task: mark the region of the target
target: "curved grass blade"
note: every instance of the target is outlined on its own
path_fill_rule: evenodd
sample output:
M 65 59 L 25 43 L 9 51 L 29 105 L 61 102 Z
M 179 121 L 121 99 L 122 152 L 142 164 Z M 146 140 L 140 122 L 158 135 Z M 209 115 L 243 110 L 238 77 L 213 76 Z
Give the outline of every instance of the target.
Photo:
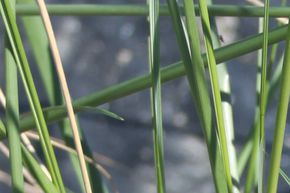
M 43 114 L 37 93 L 32 77 L 20 36 L 17 26 L 15 18 L 12 13 L 12 9 L 11 9 L 9 1 L 5 0 L 0 2 L 0 9 L 2 17 L 9 40 L 11 45 L 16 62 L 25 90 L 36 124 L 39 133 L 41 138 L 41 143 L 47 165 L 52 176 L 53 182 L 61 191 L 61 192 L 65 192 L 64 186 L 62 180 L 53 149 L 49 139 L 49 135 L 46 123 Z
M 289 102 L 290 84 L 290 75 L 289 77 L 290 69 L 290 53 L 289 55 L 290 47 L 290 37 L 288 36 L 287 38 L 284 58 L 282 74 L 281 81 L 281 88 L 280 92 L 277 112 L 276 117 L 276 122 L 275 131 L 272 148 L 270 166 L 269 174 L 268 179 L 267 193 L 273 193 L 277 192 L 278 179 L 279 173 L 280 164 L 284 138 L 284 133 L 286 124 L 288 107 Z M 290 32 L 290 26 L 288 23 L 288 35 Z
M 194 103 L 196 107 L 198 114 L 204 133 L 208 149 L 208 152 L 210 160 L 214 183 L 216 188 L 216 192 L 221 193 L 227 192 L 226 183 L 225 181 L 221 156 L 217 138 L 212 121 L 212 110 L 211 108 L 209 94 L 206 82 L 204 64 L 201 55 L 199 39 L 198 40 L 199 35 L 197 29 L 197 25 L 194 19 L 195 17 L 195 13 L 193 7 L 193 2 L 188 0 L 184 1 L 184 9 L 186 17 L 186 21 L 189 40 L 188 43 L 186 39 L 186 34 L 183 27 L 180 17 L 178 6 L 175 0 L 169 0 L 167 1 L 169 8 L 170 14 L 172 19 L 176 36 L 180 51 L 190 88 Z M 189 49 L 188 44 L 190 47 Z
M 165 193 L 166 191 L 165 181 L 164 160 L 163 134 L 162 112 L 161 95 L 161 89 L 160 66 L 160 60 L 159 31 L 159 0 L 149 0 L 149 22 L 150 26 L 149 49 L 149 58 L 151 77 L 152 84 L 151 95 L 151 102 L 153 122 L 153 130 L 154 148 L 155 170 L 157 182 L 157 193 Z
M 117 114 L 105 109 L 97 107 L 85 106 L 74 106 L 74 109 L 77 111 L 85 112 L 86 111 L 95 113 L 103 115 L 120 121 L 124 121 L 125 119 L 122 117 L 118 115 Z
M 216 66 L 216 61 L 213 48 L 211 36 L 211 31 L 209 17 L 207 7 L 207 2 L 203 0 L 199 0 L 199 4 L 201 17 L 204 36 L 207 54 L 207 58 L 212 89 L 213 97 L 217 127 L 218 132 L 219 136 L 219 140 L 221 145 L 221 151 L 223 162 L 227 184 L 227 186 L 229 193 L 233 193 L 233 186 L 231 174 L 227 143 L 227 136 L 224 124 L 223 112 L 222 107 L 221 100 L 220 91 L 218 83 L 218 76 Z
M 18 81 L 17 68 L 12 49 L 5 33 L 5 59 L 6 91 L 6 110 L 5 114 L 6 118 L 6 125 L 8 137 L 8 144 L 10 151 L 10 157 L 9 155 L 11 175 L 12 191 L 14 193 L 24 193 L 24 179 L 22 169 L 22 159 L 20 143 L 19 114 L 18 88 Z M 12 9 L 12 11 L 15 16 L 15 1 L 11 0 L 10 2 Z

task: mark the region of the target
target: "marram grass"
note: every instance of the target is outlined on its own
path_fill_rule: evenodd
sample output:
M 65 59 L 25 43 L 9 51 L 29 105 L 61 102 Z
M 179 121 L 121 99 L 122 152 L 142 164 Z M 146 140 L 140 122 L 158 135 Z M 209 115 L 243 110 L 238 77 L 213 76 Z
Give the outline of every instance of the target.
M 96 4 L 51 4 L 47 6 L 49 14 L 63 16 L 139 16 L 148 17 L 148 53 L 150 73 L 113 85 L 73 101 L 63 100 L 60 90 L 64 83 L 55 78 L 56 73 L 48 47 L 49 42 L 39 15 L 40 12 L 36 3 L 32 0 L 19 0 L 16 6 L 14 1 L 2 0 L 0 4 L 0 9 L 3 25 L 6 31 L 5 56 L 6 98 L 6 106 L 2 100 L 1 105 L 6 107 L 5 116 L 5 121 L 0 120 L 0 139 L 8 138 L 10 157 L 11 188 L 13 192 L 20 193 L 24 192 L 27 183 L 22 170 L 24 165 L 44 192 L 72 192 L 63 182 L 52 146 L 55 139 L 50 137 L 48 133 L 48 123 L 60 121 L 59 127 L 62 131 L 62 139 L 66 145 L 64 149 L 68 150 L 77 179 L 83 192 L 105 193 L 110 191 L 107 187 L 94 163 L 92 156 L 92 151 L 88 145 L 82 127 L 77 128 L 80 135 L 73 135 L 68 124 L 66 107 L 72 104 L 70 111 L 78 113 L 86 111 L 95 112 L 123 121 L 123 118 L 109 111 L 96 107 L 101 104 L 108 103 L 151 87 L 151 104 L 156 185 L 157 193 L 165 193 L 167 188 L 165 160 L 166 151 L 163 146 L 166 139 L 163 129 L 163 125 L 161 88 L 163 83 L 184 76 L 188 79 L 188 89 L 191 93 L 195 109 L 198 115 L 208 153 L 215 192 L 220 193 L 236 193 L 243 192 L 275 193 L 279 190 L 278 183 L 279 174 L 289 184 L 289 177 L 280 167 L 287 116 L 290 88 L 290 57 L 289 53 L 290 45 L 290 27 L 286 24 L 269 31 L 269 23 L 270 17 L 290 17 L 289 7 L 276 7 L 270 6 L 270 0 L 265 0 L 265 7 L 259 7 L 244 5 L 217 5 L 210 0 L 199 0 L 197 5 L 191 0 L 178 1 L 174 0 L 167 0 L 167 4 L 162 5 L 159 0 L 150 0 L 146 3 L 139 5 L 127 4 L 123 5 L 117 4 L 106 5 Z M 236 156 L 236 146 L 233 142 L 235 131 L 234 116 L 230 101 L 222 100 L 221 94 L 232 95 L 230 87 L 230 75 L 227 70 L 227 61 L 249 53 L 259 50 L 257 66 L 262 70 L 257 72 L 257 98 L 253 120 L 253 127 L 242 152 L 240 156 Z M 263 26 L 259 33 L 225 46 L 220 46 L 218 35 L 218 28 L 224 27 L 215 25 L 215 16 L 250 17 L 258 17 L 263 18 Z M 161 16 L 169 16 L 172 21 L 173 28 L 180 53 L 181 61 L 161 68 L 159 26 Z M 50 106 L 42 109 L 19 32 L 15 16 L 21 17 L 28 42 L 32 49 Z M 265 121 L 268 104 L 274 101 L 274 93 L 279 93 L 278 99 L 275 132 L 273 139 L 268 177 L 264 177 L 264 171 L 268 168 L 263 164 L 265 157 Z M 37 127 L 38 136 L 44 156 L 48 174 L 43 171 L 41 164 L 28 149 L 27 144 L 21 141 L 20 132 Z M 17 74 L 20 78 L 19 82 L 24 85 L 26 95 L 30 105 L 31 112 L 20 116 Z M 286 39 L 286 44 L 282 55 L 276 66 L 277 52 L 282 45 L 278 44 Z M 79 143 L 78 150 L 83 147 L 84 153 L 74 150 L 70 141 L 74 138 Z M 82 169 L 77 162 L 76 155 L 83 156 Z M 201 51 L 202 40 L 199 35 L 204 36 L 205 52 Z M 197 23 L 196 19 L 201 19 L 202 33 Z M 269 46 L 274 44 L 271 53 L 268 53 Z M 87 168 L 89 175 L 81 175 Z M 238 180 L 245 175 L 245 182 Z M 85 166 L 84 159 L 91 162 Z M 285 5 L 286 1 L 282 1 L 280 5 Z M 73 125 L 78 125 L 76 119 Z M 209 73 L 209 82 L 206 78 Z

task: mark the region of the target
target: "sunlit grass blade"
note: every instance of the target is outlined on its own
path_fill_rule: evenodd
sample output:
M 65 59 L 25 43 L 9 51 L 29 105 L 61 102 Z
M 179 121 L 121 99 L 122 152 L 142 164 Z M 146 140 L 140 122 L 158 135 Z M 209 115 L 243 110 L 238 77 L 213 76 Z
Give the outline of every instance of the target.
M 201 52 L 199 40 L 198 38 L 199 36 L 195 19 L 195 15 L 193 2 L 188 0 L 184 1 L 184 9 L 186 17 L 187 34 L 189 38 L 189 42 L 186 41 L 186 34 L 183 29 L 182 25 L 179 11 L 178 6 L 175 0 L 168 0 L 167 2 L 172 20 L 183 63 L 189 84 L 194 103 L 195 104 L 205 137 L 208 148 L 208 152 L 210 160 L 214 183 L 216 188 L 216 192 L 221 193 L 227 192 L 226 184 L 224 179 L 224 175 L 222 161 L 219 147 L 214 127 L 212 124 L 212 111 L 210 103 L 210 99 L 205 76 L 205 71 L 203 62 L 203 58 L 201 56 Z M 190 48 L 188 47 L 188 42 L 190 46 Z
M 10 6 L 10 2 L 7 0 L 0 2 L 0 9 L 2 17 L 10 44 L 13 51 L 13 53 L 25 90 L 30 106 L 32 112 L 35 120 L 38 131 L 41 137 L 41 143 L 45 157 L 45 159 L 52 176 L 53 182 L 63 193 L 64 191 L 64 187 L 58 166 L 57 164 L 55 155 L 49 139 L 49 135 L 46 123 L 43 114 L 37 93 L 30 70 L 28 63 L 22 43 L 19 32 L 17 26 L 15 18 L 12 13 L 12 10 Z
M 203 0 L 199 0 L 199 5 L 201 17 L 204 36 L 205 41 L 207 58 L 210 77 L 213 96 L 214 107 L 218 133 L 221 146 L 221 151 L 225 173 L 227 184 L 227 186 L 229 193 L 233 193 L 233 186 L 231 173 L 230 169 L 229 156 L 227 144 L 227 136 L 224 124 L 223 112 L 222 107 L 221 100 L 220 91 L 218 83 L 218 76 L 216 66 L 216 61 L 212 44 L 210 22 L 207 7 L 207 2 Z
M 233 192 L 236 193 L 240 192 L 239 188 L 240 186 L 240 181 L 238 171 L 238 165 L 237 161 L 236 148 L 233 142 L 235 141 L 234 116 L 233 118 L 233 115 L 231 89 L 231 82 L 230 75 L 227 68 L 227 64 L 225 62 L 218 64 L 217 70 L 219 77 L 219 85 L 221 93 L 222 99 L 222 106 L 223 110 L 225 127 L 227 134 L 227 143 L 229 154 L 229 159 L 231 171 L 232 178 L 235 183 L 233 183 Z M 217 26 L 215 20 L 214 16 L 209 15 L 210 19 L 211 31 L 213 47 L 217 48 L 221 47 L 221 41 L 218 32 Z M 208 6 L 214 5 L 213 4 L 213 0 L 207 0 Z
M 290 185 L 290 179 L 285 172 L 281 169 L 280 170 L 280 174 L 285 181 L 288 185 L 289 187 Z
M 152 83 L 151 96 L 151 101 L 153 128 L 154 153 L 155 165 L 155 170 L 157 182 L 157 193 L 165 193 L 166 191 L 165 179 L 164 162 L 164 158 L 163 135 L 162 110 L 161 88 L 160 67 L 160 62 L 159 29 L 159 0 L 149 0 L 149 23 L 150 29 L 149 44 L 149 59 L 151 78 Z
M 6 119 L 6 125 L 8 137 L 8 141 L 10 152 L 9 161 L 10 159 L 10 165 L 11 179 L 12 189 L 13 193 L 24 193 L 24 179 L 22 169 L 22 159 L 20 143 L 19 114 L 18 88 L 18 79 L 17 68 L 12 49 L 8 40 L 5 36 L 5 65 L 6 87 L 6 97 L 7 95 L 6 104 L 6 109 L 5 113 Z M 13 13 L 15 16 L 15 1 L 10 1 Z
M 288 36 L 286 42 L 284 59 L 283 66 L 281 81 L 281 90 L 280 90 L 278 106 L 276 117 L 275 133 L 274 135 L 272 148 L 269 174 L 268 176 L 267 193 L 273 193 L 277 192 L 278 180 L 279 172 L 283 146 L 285 126 L 286 126 L 287 114 L 289 101 L 290 87 L 290 75 L 289 77 L 290 69 L 290 53 L 289 55 L 290 47 L 290 37 Z M 290 26 L 288 23 L 288 34 L 290 33 Z

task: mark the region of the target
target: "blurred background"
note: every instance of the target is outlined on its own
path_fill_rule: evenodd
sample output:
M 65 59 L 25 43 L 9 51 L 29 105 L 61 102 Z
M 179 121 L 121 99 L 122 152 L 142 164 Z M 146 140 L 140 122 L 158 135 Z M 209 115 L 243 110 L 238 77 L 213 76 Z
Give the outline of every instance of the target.
M 53 16 L 52 21 L 72 97 L 75 99 L 103 89 L 112 85 L 149 72 L 147 39 L 149 32 L 149 26 L 145 16 L 88 16 L 84 17 L 64 16 Z M 80 113 L 80 122 L 90 146 L 96 154 L 97 160 L 111 173 L 116 188 L 122 193 L 156 193 L 153 149 L 149 90 L 143 91 L 103 105 L 103 107 L 123 117 L 125 121 L 121 122 L 104 116 L 90 113 Z M 166 83 L 162 86 L 163 112 L 163 117 L 165 133 L 165 151 L 166 183 L 168 193 L 185 193 L 190 192 L 209 193 L 214 191 L 207 151 L 202 132 L 189 91 L 187 80 L 183 77 Z M 235 144 L 240 151 L 245 141 L 253 121 L 256 98 L 255 84 L 256 78 L 256 53 L 252 53 L 227 62 L 232 86 L 232 100 L 234 113 L 235 135 Z M 223 38 L 225 45 L 257 33 L 258 23 L 258 18 L 216 17 L 219 33 Z M 170 17 L 162 15 L 160 23 L 161 65 L 166 66 L 180 60 L 179 52 Z M 56 150 L 60 163 L 65 183 L 70 188 L 76 192 L 80 192 L 68 156 L 60 150 Z M 146 0 L 47 0 L 46 3 L 62 3 L 66 4 L 79 3 L 131 4 L 145 4 Z M 274 100 L 268 111 L 266 126 L 267 150 L 269 153 L 275 119 L 275 106 L 278 101 Z M 289 118 L 288 120 L 282 166 L 286 173 L 290 173 L 289 138 Z M 30 57 L 31 66 L 41 99 L 44 106 L 49 105 L 32 57 Z M 29 111 L 29 106 L 25 97 L 20 97 L 21 112 Z M 9 161 L 2 154 L 0 169 L 8 172 Z M 3 60 L 0 60 L 0 84 L 3 89 L 5 84 L 3 73 Z M 280 178 L 280 192 L 290 192 L 290 187 Z M 0 192 L 10 192 L 10 188 L 0 182 Z M 51 130 L 52 135 L 59 136 L 58 128 L 52 125 Z M 225 0 L 215 0 L 215 4 L 229 4 L 233 1 Z M 277 5 L 280 1 L 271 1 L 272 5 Z M 247 4 L 244 0 L 234 4 Z M 27 53 L 31 55 L 31 49 L 27 46 Z M 1 28 L 1 36 L 3 36 L 3 28 Z M 3 117 L 3 109 L 1 109 L 1 117 Z M 3 38 L 1 38 L 1 45 L 3 45 Z

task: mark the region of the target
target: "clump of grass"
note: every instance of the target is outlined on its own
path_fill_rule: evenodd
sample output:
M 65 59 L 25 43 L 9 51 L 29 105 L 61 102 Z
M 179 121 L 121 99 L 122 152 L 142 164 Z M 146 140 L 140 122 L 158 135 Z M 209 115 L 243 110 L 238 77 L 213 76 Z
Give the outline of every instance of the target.
M 99 192 L 104 193 L 108 191 L 99 175 L 102 174 L 109 179 L 113 178 L 106 170 L 96 164 L 92 156 L 92 152 L 82 134 L 83 130 L 78 126 L 77 119 L 74 114 L 83 111 L 94 111 L 119 120 L 124 120 L 120 116 L 96 106 L 115 100 L 151 87 L 151 103 L 155 166 L 158 193 L 166 193 L 164 158 L 161 85 L 165 82 L 182 76 L 186 76 L 194 104 L 202 127 L 211 165 L 211 170 L 216 192 L 221 193 L 239 193 L 244 186 L 244 193 L 249 193 L 256 189 L 260 193 L 264 192 L 271 193 L 277 192 L 278 180 L 280 174 L 288 183 L 289 179 L 280 167 L 289 100 L 290 88 L 290 58 L 289 54 L 290 44 L 289 34 L 290 30 L 289 24 L 269 31 L 269 17 L 290 16 L 287 8 L 270 6 L 270 1 L 266 0 L 263 9 L 252 6 L 216 5 L 209 1 L 198 0 L 198 7 L 190 0 L 183 0 L 180 5 L 176 0 L 167 0 L 167 5 L 160 5 L 159 0 L 149 0 L 148 5 L 49 5 L 47 10 L 45 4 L 42 0 L 38 0 L 40 11 L 33 0 L 20 0 L 21 4 L 15 5 L 14 1 L 2 0 L 0 4 L 0 10 L 6 33 L 5 49 L 6 105 L 1 94 L 0 101 L 5 108 L 5 121 L 0 120 L 0 139 L 8 137 L 12 186 L 12 191 L 20 193 L 25 191 L 26 179 L 22 170 L 24 165 L 28 172 L 45 192 L 72 192 L 64 184 L 53 149 L 53 144 L 69 152 L 78 181 L 85 192 Z M 77 16 L 86 15 L 144 15 L 149 16 L 149 37 L 148 46 L 150 73 L 122 82 L 76 100 L 72 102 L 70 95 L 50 22 L 48 13 L 60 15 L 73 15 Z M 237 164 L 235 146 L 232 141 L 234 137 L 234 128 L 231 104 L 221 100 L 221 93 L 225 92 L 230 96 L 230 83 L 225 62 L 245 54 L 261 49 L 257 66 L 262 70 L 257 72 L 257 85 L 258 97 L 252 132 L 240 156 Z M 230 16 L 241 17 L 246 16 L 263 17 L 263 26 L 258 34 L 222 47 L 218 43 L 217 27 L 214 21 L 214 16 Z M 160 15 L 171 17 L 173 26 L 181 56 L 181 61 L 163 68 L 160 67 L 160 48 L 159 27 Z M 17 15 L 22 16 L 26 33 L 34 54 L 51 107 L 42 109 L 16 22 Z M 272 147 L 269 174 L 266 183 L 263 177 L 265 144 L 265 115 L 267 111 L 267 105 L 280 87 L 279 101 L 277 107 L 276 124 Z M 20 132 L 37 127 L 37 134 L 32 136 L 39 140 L 43 151 L 46 165 L 42 166 L 35 153 L 30 152 L 26 142 L 21 141 Z M 19 115 L 17 73 L 19 73 L 32 112 L 24 115 Z M 62 137 L 65 144 L 59 143 L 49 135 L 47 123 L 61 120 L 60 128 L 64 131 Z M 286 39 L 285 54 L 281 57 L 279 65 L 274 65 L 277 52 L 278 43 Z M 196 19 L 199 15 L 201 20 L 206 53 L 201 52 L 201 42 Z M 245 184 L 240 184 L 239 179 L 246 170 L 248 162 L 248 171 Z M 52 54 L 56 67 L 54 68 L 51 56 L 47 49 L 49 42 L 52 48 Z M 44 22 L 42 26 L 40 17 L 32 18 L 27 16 L 40 14 Z M 274 44 L 271 54 L 268 54 L 268 46 Z M 70 140 L 74 138 L 75 148 Z M 207 83 L 207 73 L 211 80 Z M 69 117 L 69 124 L 64 118 Z M 58 72 L 59 82 L 55 76 Z M 77 153 L 80 164 L 76 160 Z M 70 125 L 74 129 L 70 132 Z M 64 97 L 60 93 L 61 89 Z

